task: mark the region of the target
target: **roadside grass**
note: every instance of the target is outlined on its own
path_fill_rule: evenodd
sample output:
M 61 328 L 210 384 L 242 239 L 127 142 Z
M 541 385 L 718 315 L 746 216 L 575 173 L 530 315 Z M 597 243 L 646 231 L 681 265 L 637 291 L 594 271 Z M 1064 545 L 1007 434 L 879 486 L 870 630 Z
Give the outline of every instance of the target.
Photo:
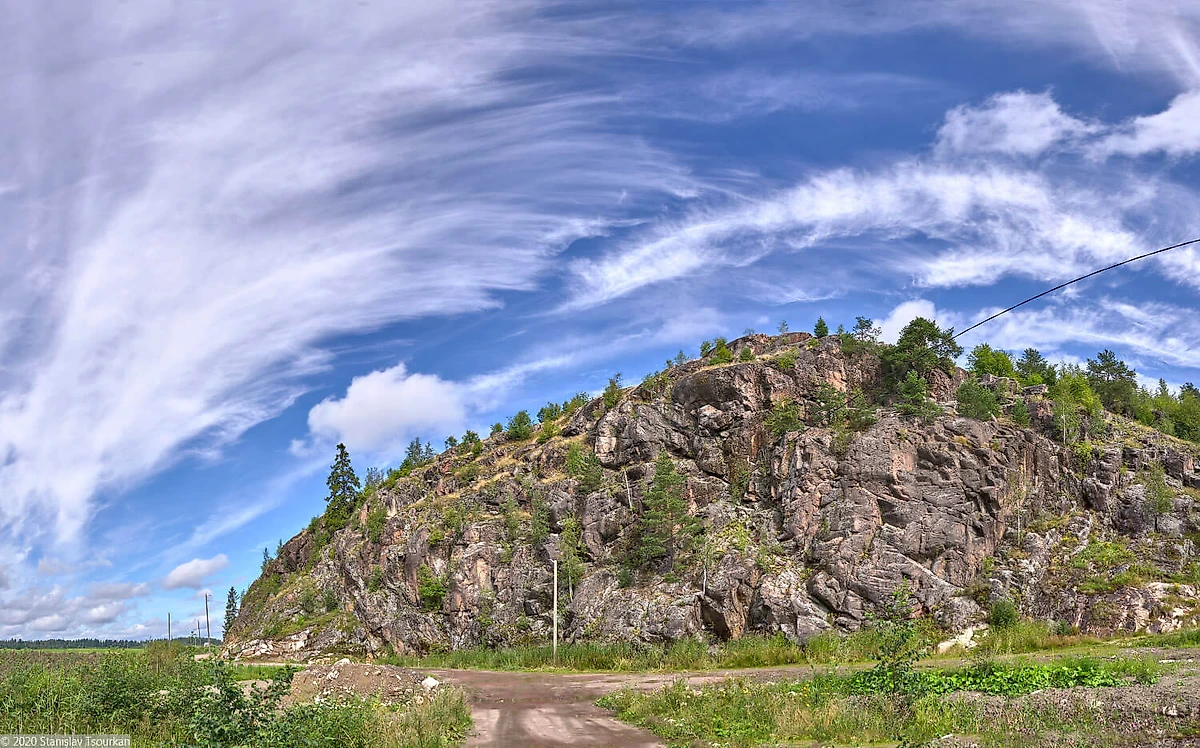
M 647 728 L 673 746 L 709 745 L 738 746 L 790 744 L 800 740 L 853 745 L 876 744 L 921 745 L 947 734 L 970 735 L 986 746 L 1024 746 L 1053 734 L 1070 746 L 1066 735 L 1083 740 L 1077 745 L 1102 745 L 1119 725 L 1120 715 L 1014 699 L 990 701 L 949 696 L 955 692 L 970 691 L 1014 697 L 1051 687 L 1108 686 L 1153 682 L 1161 670 L 1154 661 L 1137 659 L 1111 661 L 1084 658 L 1047 664 L 1025 663 L 1006 665 L 984 662 L 958 669 L 914 671 L 899 694 L 874 669 L 849 674 L 821 673 L 802 681 L 763 683 L 741 678 L 693 689 L 683 679 L 652 693 L 628 689 L 601 698 L 597 704 L 613 710 L 624 721 Z
M 711 645 L 693 639 L 658 645 L 626 643 L 572 643 L 560 645 L 556 662 L 550 644 L 500 648 L 475 647 L 416 655 L 391 655 L 377 661 L 402 667 L 518 671 L 605 672 L 656 672 L 771 667 L 790 665 L 829 666 L 858 664 L 870 661 L 880 649 L 880 632 L 870 625 L 852 633 L 824 632 L 798 645 L 782 635 L 747 635 L 731 641 Z M 1022 620 L 1004 628 L 988 630 L 970 651 L 957 646 L 943 654 L 927 656 L 921 661 L 934 664 L 971 656 L 1003 657 L 1033 653 L 1068 655 L 1108 654 L 1128 646 L 1200 647 L 1200 627 L 1167 634 L 1107 639 L 1078 633 L 1057 633 L 1049 622 Z M 926 619 L 916 624 L 922 649 L 927 652 L 945 636 Z
M 226 668 L 231 678 L 235 681 L 250 681 L 259 680 L 268 681 L 273 680 L 285 670 L 287 666 L 245 664 L 231 664 Z
M 462 691 L 444 686 L 429 699 L 399 708 L 384 707 L 376 702 L 353 698 L 311 704 L 281 705 L 295 670 L 277 667 L 269 687 L 244 689 L 237 675 L 265 675 L 266 668 L 227 667 L 224 662 L 198 662 L 180 647 L 152 646 L 141 652 L 114 651 L 77 658 L 46 657 L 36 651 L 0 652 L 0 733 L 131 734 L 134 746 L 193 745 L 268 748 L 303 745 L 334 745 L 358 748 L 438 747 L 456 745 L 471 727 L 470 712 Z
M 781 634 L 772 636 L 750 635 L 712 646 L 698 640 L 683 640 L 663 645 L 623 643 L 574 643 L 561 645 L 555 662 L 552 647 L 547 645 L 495 648 L 476 647 L 418 655 L 389 656 L 378 660 L 383 663 L 409 667 L 511 671 L 625 672 L 648 672 L 727 669 L 801 665 L 847 664 L 867 660 L 879 646 L 876 631 L 865 629 L 847 635 L 825 633 L 798 645 Z

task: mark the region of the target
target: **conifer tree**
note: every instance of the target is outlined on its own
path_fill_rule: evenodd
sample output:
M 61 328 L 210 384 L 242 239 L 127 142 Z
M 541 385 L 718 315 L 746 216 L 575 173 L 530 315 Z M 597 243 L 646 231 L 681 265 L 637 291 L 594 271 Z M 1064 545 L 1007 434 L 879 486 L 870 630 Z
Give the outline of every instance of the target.
M 665 558 L 672 567 L 679 552 L 689 550 L 693 540 L 700 530 L 697 520 L 688 514 L 686 501 L 683 495 L 684 478 L 678 471 L 666 451 L 661 450 L 655 464 L 655 474 L 644 500 L 641 521 L 639 559 L 642 565 Z
M 823 317 L 819 317 L 814 327 L 814 336 L 818 338 L 823 338 L 829 335 L 829 328 Z
M 238 612 L 238 595 L 235 587 L 231 587 L 228 592 L 227 600 L 225 610 L 225 615 L 223 632 L 223 637 L 227 637 L 232 627 Z
M 327 516 L 330 526 L 334 529 L 340 529 L 345 526 L 357 501 L 361 488 L 360 481 L 354 472 L 349 454 L 344 444 L 338 443 L 337 454 L 327 481 L 329 493 L 326 499 L 328 505 Z

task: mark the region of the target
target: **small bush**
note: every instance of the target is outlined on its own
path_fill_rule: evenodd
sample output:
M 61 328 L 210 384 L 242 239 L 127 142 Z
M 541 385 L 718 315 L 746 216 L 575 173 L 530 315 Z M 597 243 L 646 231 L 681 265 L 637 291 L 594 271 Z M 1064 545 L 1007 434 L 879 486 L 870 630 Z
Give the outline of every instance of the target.
M 772 359 L 770 364 L 778 369 L 785 372 L 794 370 L 796 364 L 799 356 L 799 351 L 793 348 L 783 352 Z
M 742 362 L 751 362 L 755 360 L 755 355 L 749 346 L 742 348 L 737 359 Z
M 764 425 L 768 432 L 777 440 L 786 434 L 790 432 L 803 430 L 804 426 L 802 416 L 802 410 L 800 404 L 790 398 L 785 397 L 774 403 L 769 414 L 764 419 Z
M 387 517 L 387 510 L 382 504 L 371 509 L 367 516 L 366 523 L 366 529 L 368 538 L 371 543 L 377 544 L 381 541 L 383 531 Z
M 728 347 L 725 338 L 717 338 L 712 353 L 709 363 L 714 364 L 726 364 L 731 363 L 734 359 L 733 353 Z
M 1002 598 L 992 603 L 989 610 L 988 617 L 989 624 L 993 629 L 1000 630 L 1008 629 L 1015 625 L 1019 619 L 1019 615 L 1017 607 L 1011 599 L 1006 598 Z
M 606 409 L 611 409 L 617 405 L 623 392 L 622 379 L 622 374 L 619 372 L 610 378 L 602 394 L 603 399 Z
M 1017 400 L 1010 410 L 1010 415 L 1015 423 L 1022 427 L 1029 427 L 1031 422 L 1030 414 L 1024 400 Z
M 447 592 L 447 583 L 445 578 L 435 575 L 427 565 L 422 564 L 418 570 L 418 594 L 423 609 L 428 612 L 439 610 L 442 606 Z
M 999 414 L 1000 410 L 996 395 L 990 390 L 980 385 L 976 379 L 972 378 L 962 383 L 956 393 L 959 414 L 978 420 L 988 420 Z

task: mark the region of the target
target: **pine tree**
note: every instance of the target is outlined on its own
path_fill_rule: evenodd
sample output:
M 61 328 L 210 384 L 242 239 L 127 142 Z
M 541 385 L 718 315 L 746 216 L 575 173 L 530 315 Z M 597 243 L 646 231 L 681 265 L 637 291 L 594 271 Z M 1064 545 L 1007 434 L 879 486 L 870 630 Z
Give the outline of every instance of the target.
M 264 573 L 272 560 L 268 548 L 264 547 L 263 552 L 263 556 L 261 565 L 261 569 Z
M 781 320 L 777 327 L 778 333 L 781 335 L 785 334 L 789 332 L 789 326 L 786 320 Z
M 640 533 L 639 562 L 644 564 L 663 559 L 673 566 L 679 552 L 689 549 L 692 541 L 700 529 L 696 519 L 687 513 L 687 504 L 683 494 L 684 478 L 676 469 L 667 452 L 663 449 L 655 462 L 655 475 L 644 499 Z
M 349 454 L 344 444 L 338 443 L 337 454 L 327 481 L 329 493 L 326 499 L 328 505 L 327 518 L 330 526 L 334 529 L 340 529 L 345 526 L 354 508 L 361 490 L 360 482 L 353 470 Z
M 228 592 L 227 600 L 225 610 L 225 615 L 223 632 L 223 637 L 227 638 L 235 620 L 238 612 L 238 595 L 236 589 L 232 585 Z
M 814 327 L 814 336 L 818 338 L 823 338 L 829 335 L 829 328 L 823 317 L 819 317 Z

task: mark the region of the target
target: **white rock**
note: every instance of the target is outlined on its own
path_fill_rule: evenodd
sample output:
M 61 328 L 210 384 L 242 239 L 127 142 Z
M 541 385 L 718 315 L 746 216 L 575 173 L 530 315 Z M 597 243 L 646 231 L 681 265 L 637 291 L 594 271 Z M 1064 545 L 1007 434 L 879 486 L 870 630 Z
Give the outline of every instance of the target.
M 431 676 L 427 676 L 421 683 L 421 684 L 426 691 L 431 691 L 439 685 L 439 681 Z
M 335 663 L 335 666 L 339 666 L 338 667 L 351 664 L 351 660 L 347 658 L 342 658 Z

